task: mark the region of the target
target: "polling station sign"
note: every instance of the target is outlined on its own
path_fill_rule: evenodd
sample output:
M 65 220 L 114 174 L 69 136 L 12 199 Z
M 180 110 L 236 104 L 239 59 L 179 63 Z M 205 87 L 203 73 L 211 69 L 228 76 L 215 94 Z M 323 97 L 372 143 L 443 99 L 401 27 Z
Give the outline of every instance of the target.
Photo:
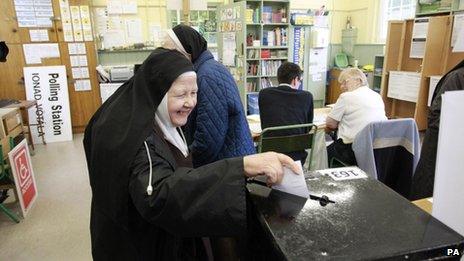
M 37 128 L 31 128 L 31 131 L 34 143 L 40 143 L 42 135 L 47 143 L 55 142 L 68 141 L 72 140 L 72 131 L 68 89 L 66 71 L 65 66 L 44 66 L 40 67 L 24 67 L 24 75 L 26 90 L 26 96 L 28 100 L 37 100 L 37 108 L 29 110 L 29 119 L 32 124 L 36 124 Z
M 15 183 L 23 215 L 25 217 L 33 205 L 38 195 L 33 169 L 32 168 L 30 156 L 26 139 L 23 139 L 20 143 L 13 148 L 8 154 Z

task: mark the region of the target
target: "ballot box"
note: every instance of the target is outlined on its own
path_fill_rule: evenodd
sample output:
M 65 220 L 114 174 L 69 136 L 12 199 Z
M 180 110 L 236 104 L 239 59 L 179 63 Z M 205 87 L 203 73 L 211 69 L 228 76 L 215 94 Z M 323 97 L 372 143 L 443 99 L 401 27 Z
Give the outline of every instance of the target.
M 401 259 L 420 260 L 430 258 L 455 257 L 464 251 L 464 237 L 460 235 L 380 182 L 370 177 L 349 179 L 335 179 L 331 176 L 324 175 L 316 171 L 305 173 L 306 182 L 313 199 L 303 198 L 268 188 L 258 184 L 247 184 L 250 238 L 249 248 L 251 259 L 260 260 L 267 258 L 271 260 L 360 260 Z M 319 200 L 324 195 L 325 200 Z

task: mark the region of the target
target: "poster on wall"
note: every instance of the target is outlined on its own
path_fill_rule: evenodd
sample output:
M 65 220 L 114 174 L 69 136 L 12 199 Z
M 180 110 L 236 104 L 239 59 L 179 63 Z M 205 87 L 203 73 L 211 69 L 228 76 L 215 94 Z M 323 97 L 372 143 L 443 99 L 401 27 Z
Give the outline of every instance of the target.
M 44 127 L 32 128 L 31 132 L 34 143 L 40 143 L 43 135 L 46 143 L 68 141 L 72 140 L 72 132 L 70 110 L 66 70 L 65 66 L 45 66 L 41 67 L 24 67 L 24 75 L 26 90 L 26 96 L 27 100 L 37 100 L 37 110 L 29 110 L 29 117 L 31 125 L 42 123 L 38 125 Z
M 16 186 L 17 193 L 22 211 L 23 217 L 25 217 L 33 205 L 38 195 L 37 190 L 35 179 L 30 156 L 26 139 L 23 139 L 20 143 L 13 148 L 8 154 L 11 165 L 12 173 L 14 177 L 14 182 Z

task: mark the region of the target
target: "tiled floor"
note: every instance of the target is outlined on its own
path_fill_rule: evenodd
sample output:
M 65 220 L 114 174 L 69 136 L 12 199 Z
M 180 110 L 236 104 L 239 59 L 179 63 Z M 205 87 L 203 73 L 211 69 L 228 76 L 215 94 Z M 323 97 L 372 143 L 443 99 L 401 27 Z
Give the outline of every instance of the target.
M 45 145 L 37 145 L 35 154 L 32 158 L 33 166 L 38 189 L 38 198 L 26 219 L 22 219 L 20 223 L 16 224 L 0 212 L 0 260 L 91 260 L 89 224 L 91 192 L 88 179 L 85 157 L 82 144 L 83 135 L 76 135 L 73 142 L 52 143 Z M 6 204 L 16 211 L 20 211 L 19 204 Z

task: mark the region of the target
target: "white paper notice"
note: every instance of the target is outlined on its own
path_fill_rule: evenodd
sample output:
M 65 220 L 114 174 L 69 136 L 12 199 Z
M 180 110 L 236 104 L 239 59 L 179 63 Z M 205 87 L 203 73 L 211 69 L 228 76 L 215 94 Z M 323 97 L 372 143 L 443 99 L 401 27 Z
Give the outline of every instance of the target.
M 77 67 L 81 66 L 79 64 L 79 56 L 72 56 L 71 54 L 70 58 L 70 62 L 72 67 Z
M 137 1 L 135 0 L 126 0 L 126 4 L 125 2 L 122 6 L 122 12 L 125 14 L 137 14 Z
M 88 65 L 87 60 L 87 59 L 86 55 L 82 55 L 78 56 L 79 61 L 79 65 L 82 66 L 86 66 Z
M 73 43 L 68 43 L 68 51 L 69 55 L 73 55 L 78 54 L 78 51 L 77 44 Z
M 391 98 L 413 102 L 417 102 L 417 99 L 419 91 L 421 75 L 422 74 L 418 73 L 401 71 L 390 71 L 389 76 L 388 89 L 387 96 Z
M 410 52 L 410 58 L 423 58 L 425 54 L 426 39 L 424 38 L 420 38 L 418 39 L 412 39 L 411 47 Z
M 273 189 L 279 190 L 284 192 L 302 197 L 307 198 L 309 197 L 309 191 L 303 174 L 298 174 L 292 173 L 294 172 L 284 166 L 284 176 L 281 183 L 277 185 L 272 186 Z M 303 172 L 301 163 L 300 161 L 296 161 L 301 171 L 301 173 Z
M 457 39 L 455 43 L 455 45 L 452 52 L 464 52 L 464 25 L 463 28 L 462 26 L 458 35 L 461 37 L 457 37 Z
M 236 43 L 235 38 L 235 33 L 231 32 L 232 33 L 223 33 L 223 52 L 222 63 L 227 66 L 235 66 Z
M 72 28 L 71 16 L 69 4 L 68 0 L 63 0 L 61 1 L 60 2 L 60 7 L 62 23 L 63 28 L 64 40 L 67 42 L 73 42 L 74 38 Z
M 322 81 L 322 75 L 319 73 L 315 74 L 312 75 L 312 80 L 313 82 L 317 82 Z
M 80 12 L 80 7 L 78 6 L 70 6 L 72 22 L 73 33 L 75 41 L 82 41 L 84 40 L 83 35 L 81 19 Z
M 137 18 L 133 19 L 126 19 L 125 22 L 126 26 L 127 42 L 132 43 L 139 43 L 143 42 L 142 35 L 142 26 L 141 19 Z
M 91 85 L 90 80 L 76 80 L 75 84 L 74 85 L 75 91 L 90 91 L 91 89 Z
M 31 30 L 33 29 L 29 30 L 29 31 L 31 42 L 36 42 L 49 41 L 49 38 L 48 31 L 44 29 L 40 30 Z
M 68 43 L 68 50 L 70 55 L 81 54 L 86 54 L 86 50 L 85 43 Z
M 341 180 L 349 180 L 356 179 L 367 178 L 367 174 L 363 171 L 360 169 L 356 167 L 344 167 L 340 168 L 336 168 L 321 170 L 317 171 L 323 175 L 327 175 L 331 177 L 333 179 L 338 181 Z
M 93 39 L 91 24 L 90 15 L 89 6 L 85 5 L 81 5 L 83 6 L 80 6 L 80 10 L 82 25 L 83 35 L 84 37 L 84 41 L 92 41 Z
M 430 108 L 434 91 L 435 91 L 436 86 L 441 78 L 443 76 L 430 76 L 429 91 L 428 98 L 428 102 L 427 104 Z
M 122 14 L 123 12 L 123 6 L 121 1 L 119 0 L 108 0 L 107 2 L 107 6 L 108 14 Z
M 427 36 L 428 27 L 429 23 L 429 19 L 427 18 L 417 18 L 419 19 L 415 19 L 414 23 L 413 32 L 412 38 L 426 38 Z
M 24 55 L 26 64 L 40 64 L 41 62 L 40 52 L 37 52 L 35 48 L 32 46 L 28 44 L 24 44 L 23 47 Z
M 72 70 L 72 75 L 73 79 L 78 79 L 83 78 L 81 72 L 81 68 L 79 67 L 74 68 L 70 69 Z
M 462 39 L 464 36 L 461 31 L 461 27 L 462 29 L 464 26 L 464 14 L 457 14 L 455 15 L 454 16 L 453 28 L 452 35 L 451 46 L 453 46 L 454 47 L 456 42 L 458 38 L 458 36 L 461 36 Z M 460 33 L 462 34 L 459 34 Z
M 89 78 L 89 71 L 87 67 L 81 67 L 81 78 Z
M 60 53 L 59 49 L 58 44 L 24 44 L 23 47 L 25 58 L 27 64 L 40 64 L 42 58 L 58 58 L 60 57 Z

